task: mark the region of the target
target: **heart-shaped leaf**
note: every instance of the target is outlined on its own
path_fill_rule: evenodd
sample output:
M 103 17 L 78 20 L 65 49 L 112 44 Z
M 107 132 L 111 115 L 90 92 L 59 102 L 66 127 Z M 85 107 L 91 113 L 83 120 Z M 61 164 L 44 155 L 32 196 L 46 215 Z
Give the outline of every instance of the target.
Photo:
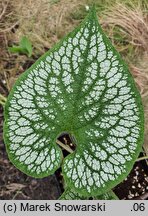
M 140 151 L 143 140 L 143 110 L 140 96 L 135 86 L 133 79 L 121 58 L 110 42 L 104 34 L 99 24 L 94 10 L 91 11 L 82 24 L 51 50 L 42 57 L 28 70 L 19 78 L 9 96 L 5 108 L 5 121 L 4 136 L 10 160 L 21 170 L 29 175 L 36 177 L 43 177 L 54 173 L 57 168 L 62 164 L 62 171 L 68 187 L 72 188 L 77 192 L 85 196 L 94 196 L 105 192 L 113 187 L 125 178 L 131 169 Z M 67 132 L 75 137 L 76 145 L 76 150 L 70 154 L 63 160 L 61 148 L 56 143 L 56 138 L 63 132 Z

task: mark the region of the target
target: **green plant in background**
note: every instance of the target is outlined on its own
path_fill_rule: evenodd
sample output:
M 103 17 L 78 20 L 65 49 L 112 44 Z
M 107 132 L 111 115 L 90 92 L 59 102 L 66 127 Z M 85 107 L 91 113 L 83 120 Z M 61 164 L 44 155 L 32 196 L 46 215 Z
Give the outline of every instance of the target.
M 61 165 L 66 187 L 61 199 L 82 199 L 90 197 L 95 197 L 99 199 L 100 196 L 107 199 L 116 198 L 109 191 L 126 177 L 130 171 L 141 150 L 143 139 L 144 122 L 143 109 L 140 96 L 133 79 L 122 59 L 103 32 L 98 22 L 94 9 L 92 9 L 81 25 L 72 32 L 53 48 L 44 55 L 30 68 L 19 78 L 11 91 L 5 106 L 5 114 L 4 137 L 9 158 L 16 167 L 26 174 L 37 178 L 41 178 L 53 174 Z M 68 133 L 77 149 L 73 150 L 69 146 L 61 143 L 56 139 L 64 132 Z M 64 158 L 63 156 L 62 149 L 67 150 L 70 154 Z
M 16 53 L 25 54 L 29 57 L 31 57 L 32 53 L 32 45 L 28 38 L 25 36 L 23 36 L 20 41 L 19 45 L 17 46 L 13 46 L 8 48 L 9 51 L 13 53 Z

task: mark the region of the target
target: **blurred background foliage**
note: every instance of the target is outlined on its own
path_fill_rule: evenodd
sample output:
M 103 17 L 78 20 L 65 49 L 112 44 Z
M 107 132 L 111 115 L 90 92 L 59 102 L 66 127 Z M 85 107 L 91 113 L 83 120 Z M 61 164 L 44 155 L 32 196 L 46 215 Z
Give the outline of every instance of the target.
M 28 68 L 39 57 L 49 49 L 83 20 L 87 13 L 88 8 L 95 3 L 99 21 L 103 29 L 128 65 L 138 87 L 142 97 L 145 111 L 145 133 L 144 150 L 148 156 L 148 0 L 98 0 L 94 1 L 90 0 L 29 0 L 0 0 L 0 94 L 7 96 L 11 88 L 18 76 Z M 25 35 L 33 46 L 33 53 L 31 57 L 9 52 L 8 48 L 18 44 Z

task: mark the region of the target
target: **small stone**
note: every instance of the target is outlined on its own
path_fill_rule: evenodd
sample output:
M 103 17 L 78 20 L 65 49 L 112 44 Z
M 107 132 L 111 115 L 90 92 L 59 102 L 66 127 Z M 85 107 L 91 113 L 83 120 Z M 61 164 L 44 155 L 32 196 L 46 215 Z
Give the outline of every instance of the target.
M 139 173 L 139 172 L 137 171 L 135 172 L 138 177 Z
M 135 196 L 139 196 L 139 192 L 138 194 L 136 191 Z
M 137 180 L 137 176 L 132 177 L 136 180 Z
M 127 196 L 129 197 L 127 198 L 131 199 L 135 196 L 132 194 L 131 194 Z

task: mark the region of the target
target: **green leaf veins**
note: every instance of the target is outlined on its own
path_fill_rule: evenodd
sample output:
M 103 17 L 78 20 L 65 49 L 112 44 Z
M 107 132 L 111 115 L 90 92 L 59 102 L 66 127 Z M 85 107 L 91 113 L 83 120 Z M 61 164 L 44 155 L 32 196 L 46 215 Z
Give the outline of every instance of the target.
M 66 188 L 64 192 L 60 197 L 59 199 L 62 200 L 87 200 L 90 198 L 86 197 L 85 197 L 80 194 L 76 192 L 72 189 L 68 188 Z M 107 192 L 103 194 L 99 195 L 95 197 L 91 197 L 91 199 L 96 200 L 118 200 L 118 198 L 114 193 L 113 191 L 108 191 L 110 192 Z
M 143 130 L 144 124 L 143 109 L 140 96 L 133 79 L 125 64 L 119 55 L 103 32 L 98 22 L 94 9 L 93 8 L 79 27 L 78 27 L 43 56 L 18 79 L 11 92 L 6 103 L 5 110 L 5 116 L 4 137 L 9 157 L 13 164 L 19 169 L 28 175 L 40 178 L 52 174 L 61 166 L 65 181 L 67 186 L 82 196 L 88 197 L 102 194 L 108 191 L 124 179 L 130 171 L 141 149 L 143 141 Z M 62 149 L 56 144 L 56 139 L 62 132 L 66 132 L 75 138 L 76 144 L 76 150 L 63 159 Z

